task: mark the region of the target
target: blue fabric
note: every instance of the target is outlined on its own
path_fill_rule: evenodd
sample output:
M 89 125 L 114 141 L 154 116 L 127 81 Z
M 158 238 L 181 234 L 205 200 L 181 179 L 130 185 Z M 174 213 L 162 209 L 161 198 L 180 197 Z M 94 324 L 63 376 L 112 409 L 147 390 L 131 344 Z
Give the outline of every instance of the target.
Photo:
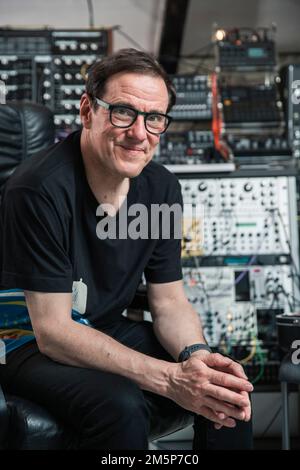
M 17 328 L 26 329 L 31 329 L 31 325 L 30 321 L 23 291 L 18 289 L 9 289 L 11 290 L 0 291 L 0 329 L 13 329 Z
M 9 290 L 4 290 L 0 291 L 0 339 L 4 341 L 6 354 L 14 350 L 28 342 L 33 341 L 35 337 L 32 328 L 23 290 L 17 289 L 11 289 Z M 73 309 L 72 312 L 72 317 L 74 321 L 88 325 L 89 325 L 89 322 Z
M 6 354 L 28 342 L 33 340 L 34 336 L 25 300 L 24 291 L 17 289 L 11 289 L 0 292 L 0 338 L 4 341 Z M 28 330 L 28 334 L 26 334 L 26 330 Z

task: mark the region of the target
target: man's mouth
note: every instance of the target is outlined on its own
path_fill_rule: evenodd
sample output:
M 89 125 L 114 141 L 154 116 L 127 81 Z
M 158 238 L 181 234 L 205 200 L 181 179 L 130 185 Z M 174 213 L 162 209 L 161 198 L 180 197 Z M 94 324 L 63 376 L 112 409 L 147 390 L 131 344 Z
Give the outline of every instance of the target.
M 118 144 L 119 146 L 128 151 L 135 152 L 145 152 L 145 149 L 142 147 L 134 146 L 130 145 Z

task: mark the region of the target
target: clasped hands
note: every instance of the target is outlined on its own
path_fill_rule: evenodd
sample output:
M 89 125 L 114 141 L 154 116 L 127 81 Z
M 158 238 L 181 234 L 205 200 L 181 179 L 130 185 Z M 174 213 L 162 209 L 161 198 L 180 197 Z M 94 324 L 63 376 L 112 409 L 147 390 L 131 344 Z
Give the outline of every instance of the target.
M 236 424 L 236 420 L 249 421 L 251 417 L 251 406 L 249 396 L 249 392 L 253 391 L 253 386 L 248 380 L 241 365 L 229 358 L 218 353 L 210 353 L 207 351 L 201 350 L 196 352 L 186 361 L 175 365 L 170 374 L 170 398 L 181 406 L 214 422 L 215 428 L 219 429 L 223 426 L 228 427 L 234 427 Z

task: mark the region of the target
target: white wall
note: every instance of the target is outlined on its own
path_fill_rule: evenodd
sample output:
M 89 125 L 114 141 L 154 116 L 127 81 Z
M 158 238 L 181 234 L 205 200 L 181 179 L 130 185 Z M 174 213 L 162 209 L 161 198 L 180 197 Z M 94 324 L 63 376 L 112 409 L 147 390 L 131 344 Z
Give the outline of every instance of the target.
M 106 27 L 120 25 L 123 31 L 132 37 L 141 48 L 153 53 L 157 53 L 160 39 L 165 0 L 93 0 L 95 27 Z M 47 26 L 55 28 L 89 28 L 89 14 L 86 0 L 0 0 L 0 27 L 8 26 L 24 28 L 39 28 Z M 132 46 L 129 41 L 115 31 L 113 49 Z

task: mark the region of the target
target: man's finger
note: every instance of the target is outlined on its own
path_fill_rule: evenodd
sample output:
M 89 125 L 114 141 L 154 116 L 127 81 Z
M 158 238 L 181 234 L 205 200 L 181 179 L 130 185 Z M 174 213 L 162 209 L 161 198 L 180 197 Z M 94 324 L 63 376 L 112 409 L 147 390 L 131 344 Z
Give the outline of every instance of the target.
M 229 417 L 227 417 L 224 419 L 220 419 L 217 415 L 213 410 L 206 406 L 202 406 L 200 411 L 199 414 L 200 414 L 209 420 L 213 422 L 221 427 L 223 426 L 227 427 L 232 428 L 236 426 L 236 424 L 235 420 Z
M 222 355 L 218 353 L 213 353 L 215 354 L 211 354 L 206 358 L 205 362 L 208 366 L 216 369 L 221 370 L 227 369 L 229 373 L 231 373 L 236 376 L 247 380 L 248 378 L 245 373 L 243 368 L 240 364 L 228 357 Z
M 223 426 L 219 424 L 215 423 L 214 426 L 216 430 L 218 430 L 222 428 Z
M 228 405 L 225 403 L 214 398 L 210 397 L 206 396 L 208 397 L 205 397 L 205 405 L 207 405 L 214 410 L 215 410 L 218 415 L 220 419 L 224 419 L 227 415 L 227 417 L 231 417 L 240 420 L 244 420 L 245 418 L 245 410 L 237 407 Z
M 240 391 L 252 392 L 253 390 L 253 385 L 249 382 L 246 380 L 227 373 L 226 372 L 222 372 L 215 370 L 212 369 L 209 378 L 210 382 L 223 387 L 233 389 Z
M 213 353 L 208 356 L 207 355 L 207 360 L 205 361 L 209 366 L 214 367 L 218 367 L 218 366 L 222 367 L 226 367 L 230 365 L 232 361 L 230 358 L 219 353 Z
M 249 401 L 248 396 L 240 393 L 236 393 L 235 391 L 229 390 L 210 383 L 207 383 L 202 386 L 203 393 L 204 391 L 205 396 L 212 397 L 221 402 L 230 403 L 228 404 L 234 405 L 240 408 L 249 407 Z
M 245 421 L 250 421 L 251 417 L 251 404 L 247 393 L 245 392 L 241 392 L 241 396 L 242 395 L 246 398 L 247 398 L 249 402 L 248 407 L 247 405 L 244 409 L 245 413 Z

